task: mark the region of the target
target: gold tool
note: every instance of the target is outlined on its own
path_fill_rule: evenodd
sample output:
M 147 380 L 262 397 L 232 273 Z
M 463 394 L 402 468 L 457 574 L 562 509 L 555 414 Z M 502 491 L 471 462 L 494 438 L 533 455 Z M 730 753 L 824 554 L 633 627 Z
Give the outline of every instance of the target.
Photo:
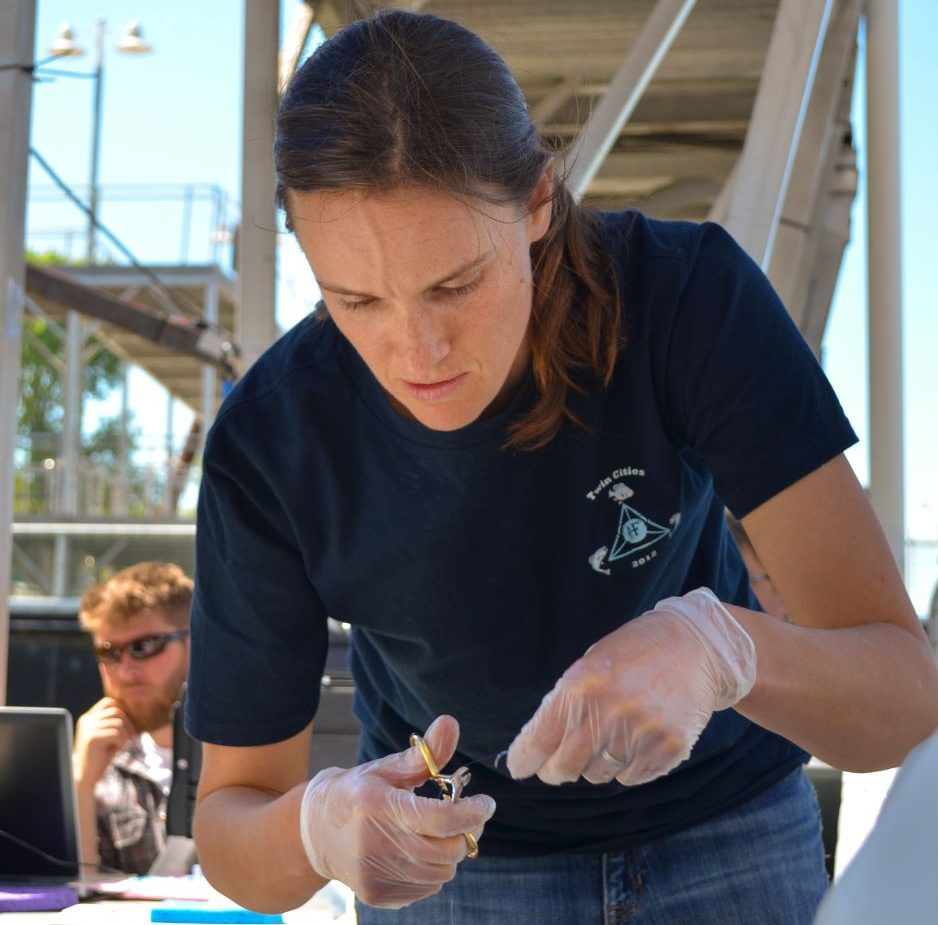
M 464 788 L 470 780 L 470 775 L 465 767 L 459 769 L 451 775 L 445 775 L 441 774 L 430 749 L 423 738 L 418 733 L 412 733 L 409 740 L 411 746 L 418 748 L 428 769 L 430 776 L 439 787 L 443 799 L 453 802 L 458 800 Z M 479 853 L 478 843 L 472 833 L 463 833 L 469 848 L 467 857 L 476 858 Z

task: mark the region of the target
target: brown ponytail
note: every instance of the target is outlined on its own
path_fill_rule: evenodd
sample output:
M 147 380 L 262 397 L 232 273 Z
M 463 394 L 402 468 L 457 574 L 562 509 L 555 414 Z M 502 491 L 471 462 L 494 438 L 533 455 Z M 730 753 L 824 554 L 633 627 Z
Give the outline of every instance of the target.
M 532 247 L 534 295 L 530 338 L 533 370 L 539 398 L 528 415 L 513 425 L 509 446 L 536 450 L 551 441 L 567 418 L 580 425 L 567 403 L 568 391 L 583 389 L 573 379 L 577 371 L 589 371 L 607 386 L 612 375 L 619 349 L 621 325 L 618 293 L 609 257 L 601 248 L 594 215 L 578 205 L 561 181 L 555 187 L 551 222 L 547 234 Z

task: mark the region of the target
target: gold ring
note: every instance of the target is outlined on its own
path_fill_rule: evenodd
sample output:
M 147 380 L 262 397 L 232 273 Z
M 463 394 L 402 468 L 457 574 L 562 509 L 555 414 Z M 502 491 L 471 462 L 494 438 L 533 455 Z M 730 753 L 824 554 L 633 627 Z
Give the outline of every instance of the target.
M 418 748 L 431 777 L 439 787 L 443 799 L 454 802 L 454 794 L 455 790 L 452 778 L 445 777 L 441 774 L 429 747 L 423 738 L 416 733 L 412 733 L 409 740 L 411 746 Z M 479 856 L 479 847 L 477 841 L 471 833 L 463 833 L 468 846 L 467 857 L 473 859 Z

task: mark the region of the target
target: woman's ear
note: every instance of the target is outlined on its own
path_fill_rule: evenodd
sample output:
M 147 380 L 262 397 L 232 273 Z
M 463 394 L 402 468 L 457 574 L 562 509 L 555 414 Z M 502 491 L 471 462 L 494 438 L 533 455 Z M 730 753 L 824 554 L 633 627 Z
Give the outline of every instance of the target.
M 533 244 L 545 235 L 550 225 L 553 201 L 554 167 L 552 160 L 545 167 L 538 182 L 532 191 L 527 203 L 528 209 L 527 219 L 529 244 Z

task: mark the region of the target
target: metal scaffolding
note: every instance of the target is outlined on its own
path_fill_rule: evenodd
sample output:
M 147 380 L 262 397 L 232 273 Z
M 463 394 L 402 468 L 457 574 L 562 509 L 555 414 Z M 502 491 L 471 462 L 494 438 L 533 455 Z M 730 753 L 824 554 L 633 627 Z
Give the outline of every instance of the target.
M 585 203 L 613 209 L 635 205 L 655 216 L 722 221 L 767 272 L 810 345 L 819 351 L 842 254 L 850 232 L 850 209 L 858 183 L 850 119 L 858 30 L 864 14 L 867 34 L 870 276 L 871 499 L 897 556 L 902 547 L 902 399 L 898 128 L 897 0 L 634 0 L 628 3 L 580 2 L 572 19 L 569 2 L 542 0 L 533 19 L 529 5 L 490 0 L 412 0 L 406 4 L 462 22 L 493 43 L 517 76 L 539 130 L 549 142 L 571 148 L 570 179 Z M 240 343 L 243 357 L 230 363 L 243 370 L 274 340 L 276 226 L 271 155 L 277 92 L 293 71 L 316 26 L 329 36 L 356 15 L 347 0 L 310 3 L 289 27 L 282 54 L 277 47 L 278 11 L 264 0 L 245 0 L 242 212 L 237 280 L 211 269 L 196 284 L 183 267 L 158 269 L 169 286 L 189 287 L 200 314 L 180 319 L 124 267 L 69 269 L 73 282 L 107 292 L 98 315 L 84 302 L 83 318 L 56 315 L 76 356 L 91 317 L 130 362 L 141 362 L 203 417 L 203 432 L 217 402 L 226 364 L 216 361 L 226 341 Z M 0 221 L 7 223 L 0 247 L 0 294 L 5 320 L 0 394 L 1 523 L 10 523 L 10 464 L 16 423 L 11 416 L 19 343 L 16 319 L 24 301 L 21 241 L 29 110 L 29 75 L 13 68 L 0 73 L 0 161 L 15 166 L 0 178 Z M 15 527 L 18 566 L 52 589 L 64 587 L 49 544 L 100 543 L 90 555 L 113 560 L 142 539 L 127 525 L 79 523 L 73 519 L 38 526 L 20 521 Z M 167 318 L 162 336 L 185 337 L 187 346 L 161 357 L 159 346 L 132 341 L 141 333 L 115 327 L 105 308 L 115 301 L 140 303 Z M 0 8 L 0 61 L 28 62 L 32 52 L 33 2 Z M 41 310 L 51 313 L 52 289 L 65 290 L 66 281 L 30 273 L 30 297 Z M 8 587 L 13 534 L 5 531 L 0 546 L 0 587 Z M 0 606 L 0 645 L 6 634 L 6 609 Z M 69 391 L 73 417 L 81 395 Z

